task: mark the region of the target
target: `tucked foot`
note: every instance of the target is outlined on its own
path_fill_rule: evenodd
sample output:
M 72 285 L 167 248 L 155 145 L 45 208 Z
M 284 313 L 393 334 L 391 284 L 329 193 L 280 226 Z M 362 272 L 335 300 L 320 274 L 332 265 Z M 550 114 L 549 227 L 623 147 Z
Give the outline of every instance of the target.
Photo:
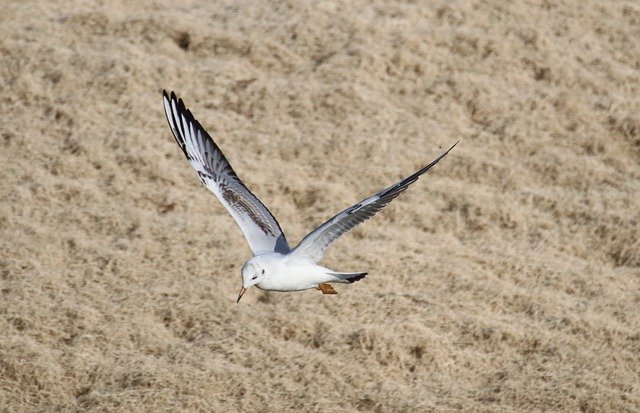
M 330 284 L 326 283 L 322 283 L 317 285 L 316 289 L 320 290 L 324 294 L 337 294 L 337 292 Z

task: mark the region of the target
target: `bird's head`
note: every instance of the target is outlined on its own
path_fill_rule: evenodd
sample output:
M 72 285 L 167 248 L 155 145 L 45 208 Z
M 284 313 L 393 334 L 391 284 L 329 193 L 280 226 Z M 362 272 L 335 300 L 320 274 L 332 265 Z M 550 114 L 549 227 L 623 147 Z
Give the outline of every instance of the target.
M 242 296 L 248 288 L 252 286 L 261 283 L 265 276 L 265 269 L 254 257 L 245 263 L 241 270 L 242 276 L 242 287 L 238 297 L 237 302 L 239 302 Z

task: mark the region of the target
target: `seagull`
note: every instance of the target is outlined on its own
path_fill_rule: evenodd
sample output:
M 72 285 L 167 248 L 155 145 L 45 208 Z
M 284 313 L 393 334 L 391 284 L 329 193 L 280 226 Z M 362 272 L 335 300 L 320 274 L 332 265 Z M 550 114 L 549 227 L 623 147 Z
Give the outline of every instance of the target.
M 295 248 L 291 249 L 277 220 L 259 199 L 241 181 L 222 152 L 212 138 L 175 94 L 163 91 L 164 110 L 173 136 L 203 185 L 214 194 L 232 216 L 245 236 L 253 255 L 241 268 L 242 285 L 237 299 L 237 303 L 252 285 L 262 290 L 290 292 L 316 288 L 324 294 L 338 294 L 329 283 L 353 283 L 364 278 L 368 272 L 339 272 L 317 265 L 328 245 L 347 232 L 374 215 L 406 189 L 451 151 L 457 142 L 430 163 L 413 174 L 340 212 L 305 236 Z

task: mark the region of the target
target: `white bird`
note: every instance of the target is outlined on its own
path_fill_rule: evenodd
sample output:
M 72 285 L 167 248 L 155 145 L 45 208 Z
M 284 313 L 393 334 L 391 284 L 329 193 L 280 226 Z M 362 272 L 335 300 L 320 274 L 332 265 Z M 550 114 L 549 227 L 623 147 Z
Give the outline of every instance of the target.
M 164 109 L 173 135 L 204 186 L 214 193 L 238 224 L 248 243 L 253 255 L 242 267 L 242 287 L 238 296 L 237 303 L 247 289 L 254 285 L 263 290 L 278 291 L 298 291 L 317 287 L 323 294 L 337 294 L 329 283 L 352 283 L 366 277 L 367 272 L 339 272 L 317 265 L 327 246 L 348 231 L 373 216 L 446 155 L 459 141 L 430 163 L 410 176 L 340 212 L 304 237 L 295 248 L 291 249 L 278 222 L 266 207 L 249 190 L 238 177 L 221 151 L 214 141 L 174 92 L 169 95 L 163 90 Z

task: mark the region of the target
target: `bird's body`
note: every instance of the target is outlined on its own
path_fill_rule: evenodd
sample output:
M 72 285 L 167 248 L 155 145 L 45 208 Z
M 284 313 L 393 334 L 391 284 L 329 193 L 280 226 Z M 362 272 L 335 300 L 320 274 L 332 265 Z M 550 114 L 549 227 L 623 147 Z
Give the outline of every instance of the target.
M 270 253 L 255 256 L 248 260 L 243 267 L 243 271 L 247 267 L 253 266 L 259 274 L 265 270 L 261 282 L 254 285 L 263 290 L 288 292 L 291 291 L 298 291 L 315 288 L 320 284 L 327 283 L 350 283 L 353 278 L 364 277 L 365 273 L 339 273 L 316 264 L 310 261 L 294 257 L 289 254 Z
M 320 283 L 329 282 L 333 277 L 329 274 L 330 270 L 312 263 L 293 259 L 287 255 L 276 253 L 254 256 L 246 262 L 245 265 L 257 265 L 266 271 L 261 282 L 255 285 L 260 289 L 274 291 L 297 291 L 314 288 Z
M 362 222 L 370 218 L 406 189 L 448 153 L 458 142 L 433 161 L 408 177 L 340 212 L 304 237 L 296 247 L 291 249 L 278 222 L 260 200 L 252 194 L 239 178 L 221 151 L 211 137 L 173 92 L 169 95 L 164 91 L 164 107 L 172 133 L 187 159 L 196 171 L 199 179 L 221 202 L 239 225 L 253 253 L 253 257 L 247 261 L 242 268 L 243 285 L 238 298 L 238 302 L 248 287 L 255 285 L 262 290 L 279 291 L 296 291 L 317 288 L 325 294 L 337 294 L 328 283 L 352 283 L 366 277 L 366 272 L 347 273 L 334 271 L 317 264 L 329 244 Z

